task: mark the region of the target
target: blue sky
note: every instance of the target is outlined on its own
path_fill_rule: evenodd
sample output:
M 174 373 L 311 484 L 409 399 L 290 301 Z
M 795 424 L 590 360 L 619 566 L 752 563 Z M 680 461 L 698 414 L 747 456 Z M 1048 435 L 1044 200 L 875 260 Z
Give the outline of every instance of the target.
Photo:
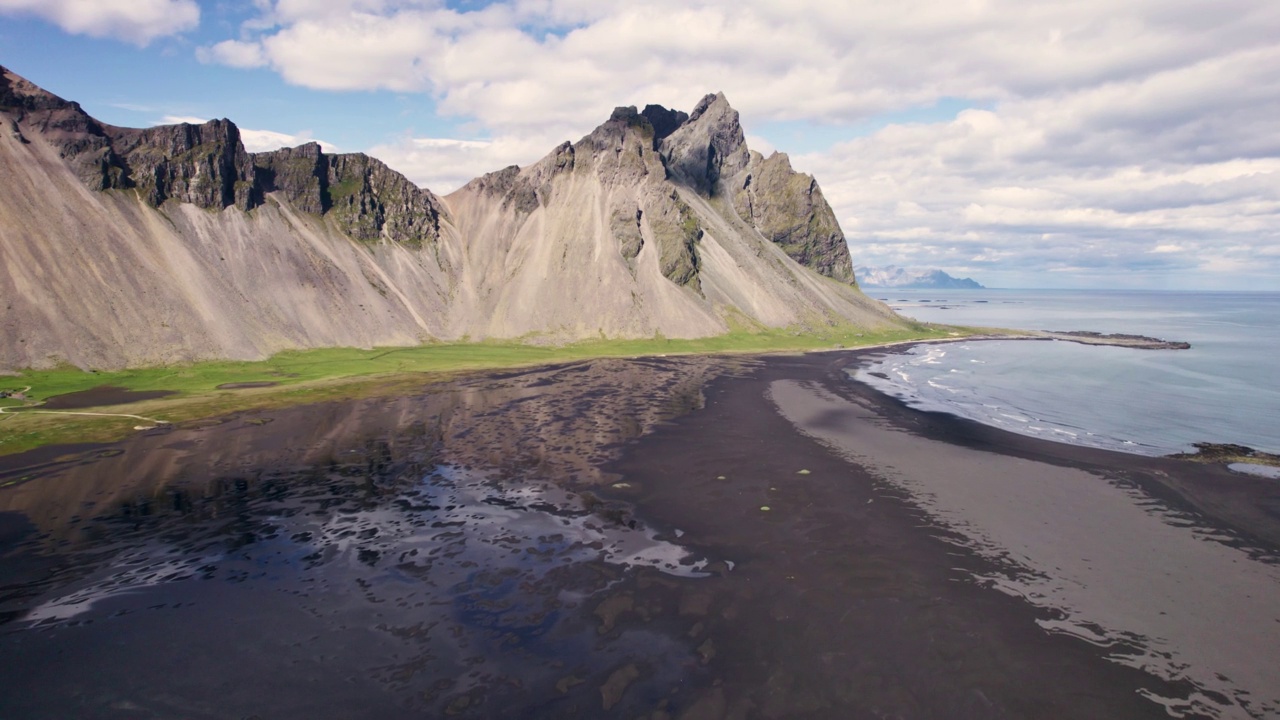
M 909 0 L 901 4 L 799 0 L 602 2 L 598 0 L 511 0 L 504 2 L 417 0 L 96 0 L 0 0 L 0 64 L 81 105 L 105 123 L 133 126 L 228 116 L 240 126 L 252 150 L 316 139 L 337 150 L 369 152 L 441 195 L 485 171 L 534 161 L 560 141 L 577 139 L 605 118 L 614 105 L 657 103 L 688 110 L 704 93 L 723 90 L 740 113 L 752 148 L 788 152 L 797 168 L 815 175 L 836 210 L 858 264 L 936 267 L 995 286 L 1280 289 L 1280 135 L 1274 129 L 1280 108 L 1280 4 L 1267 0 L 1131 0 L 1120 6 L 1100 0 L 1026 2 Z

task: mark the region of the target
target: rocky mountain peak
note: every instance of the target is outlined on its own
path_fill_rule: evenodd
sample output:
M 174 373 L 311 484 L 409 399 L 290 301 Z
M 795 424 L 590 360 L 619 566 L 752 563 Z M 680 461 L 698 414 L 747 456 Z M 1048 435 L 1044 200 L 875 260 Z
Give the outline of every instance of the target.
M 666 108 L 660 105 L 650 104 L 645 107 L 642 113 L 649 121 L 654 129 L 655 141 L 660 141 L 669 136 L 689 119 L 689 115 L 683 112 Z
M 70 106 L 79 107 L 78 104 L 65 100 L 37 86 L 4 66 L 0 66 L 0 108 L 7 110 L 15 109 L 42 110 L 58 109 Z
M 727 100 L 723 92 L 706 94 L 695 106 L 689 117 L 690 121 L 695 122 L 699 120 L 706 112 L 716 106 L 721 113 L 727 110 L 734 113 L 736 119 L 736 111 L 733 111 Z
M 661 141 L 659 148 L 670 176 L 675 180 L 708 195 L 716 195 L 721 178 L 730 178 L 745 168 L 751 159 L 737 111 L 732 108 L 723 93 L 707 94 L 697 105 L 687 119 Z
M 92 190 L 135 190 L 144 201 L 156 208 L 171 200 L 217 211 L 233 206 L 247 212 L 264 203 L 267 193 L 278 193 L 299 211 L 330 216 L 351 237 L 368 243 L 386 239 L 417 247 L 437 239 L 443 208 L 437 199 L 379 161 L 362 154 L 327 155 L 316 142 L 265 153 L 250 154 L 244 148 L 238 127 L 230 120 L 218 119 L 199 124 L 183 123 L 142 128 L 120 128 L 99 123 L 74 102 L 66 101 L 0 66 L 0 112 L 7 116 L 10 134 L 27 143 L 26 134 L 37 135 L 55 148 L 76 174 Z
M 41 88 L 6 68 L 0 67 L 0 111 L 8 116 L 8 131 L 17 139 L 26 143 L 24 131 L 40 135 L 53 145 L 79 178 L 92 190 L 104 190 L 128 186 L 123 160 L 113 151 L 106 127 L 85 113 L 78 103 L 68 101 Z

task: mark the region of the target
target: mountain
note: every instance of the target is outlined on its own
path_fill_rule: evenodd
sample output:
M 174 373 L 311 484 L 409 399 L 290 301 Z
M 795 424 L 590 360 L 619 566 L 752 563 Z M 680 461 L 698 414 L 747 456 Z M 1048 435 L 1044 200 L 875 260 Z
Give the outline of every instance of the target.
M 858 266 L 855 270 L 857 277 L 861 279 L 861 286 L 865 288 L 942 289 L 984 289 L 984 286 L 969 278 L 956 278 L 939 269 L 910 269 L 890 265 L 883 267 Z
M 286 349 L 338 346 L 412 345 L 424 342 L 500 338 L 558 341 L 594 337 L 701 337 L 740 327 L 900 326 L 904 321 L 857 290 L 845 239 L 815 181 L 792 170 L 785 155 L 760 156 L 747 148 L 737 116 L 723 95 L 708 95 L 688 114 L 655 106 L 620 109 L 578 143 L 564 143 L 534 165 L 491 172 L 442 199 L 364 154 L 327 154 L 314 144 L 264 153 L 246 153 L 234 123 L 224 120 L 129 130 L 99 123 L 79 107 L 0 67 L 0 296 L 4 303 L 0 369 L 63 364 L 101 368 L 218 358 L 258 359 Z

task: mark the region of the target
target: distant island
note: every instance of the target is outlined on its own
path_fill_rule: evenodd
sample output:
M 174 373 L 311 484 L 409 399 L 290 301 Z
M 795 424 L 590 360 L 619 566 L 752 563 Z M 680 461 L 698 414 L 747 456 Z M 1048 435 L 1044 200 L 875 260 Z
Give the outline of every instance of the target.
M 855 266 L 855 275 L 861 287 L 869 289 L 882 288 L 907 289 L 986 289 L 983 285 L 969 278 L 956 278 L 939 269 L 926 269 L 904 268 L 891 265 L 881 267 Z

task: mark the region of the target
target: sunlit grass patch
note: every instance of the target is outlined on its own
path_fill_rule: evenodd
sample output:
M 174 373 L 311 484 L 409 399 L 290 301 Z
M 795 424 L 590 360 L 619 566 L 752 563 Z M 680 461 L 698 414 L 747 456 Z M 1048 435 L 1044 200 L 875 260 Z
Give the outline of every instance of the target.
M 166 390 L 175 393 L 166 397 L 107 407 L 98 410 L 145 416 L 176 423 L 252 409 L 262 409 L 348 398 L 404 394 L 460 372 L 544 365 L 595 358 L 696 354 L 793 352 L 869 346 L 908 341 L 946 338 L 972 333 L 969 329 L 920 324 L 912 327 L 871 330 L 837 326 L 824 330 L 739 328 L 721 336 L 693 339 L 600 339 L 560 345 L 523 342 L 446 343 L 374 349 L 334 348 L 282 352 L 264 361 L 218 361 L 114 371 L 86 371 L 72 367 L 28 371 L 15 376 L 0 377 L 0 391 L 18 391 L 30 386 L 26 402 L 43 401 L 52 397 L 108 385 L 136 391 Z M 111 441 L 133 433 L 139 421 L 125 418 L 18 412 L 0 415 L 0 454 L 19 452 L 48 444 Z M 268 387 L 218 389 L 225 384 L 275 383 Z M 24 402 L 10 398 L 0 400 L 0 407 L 17 407 Z

